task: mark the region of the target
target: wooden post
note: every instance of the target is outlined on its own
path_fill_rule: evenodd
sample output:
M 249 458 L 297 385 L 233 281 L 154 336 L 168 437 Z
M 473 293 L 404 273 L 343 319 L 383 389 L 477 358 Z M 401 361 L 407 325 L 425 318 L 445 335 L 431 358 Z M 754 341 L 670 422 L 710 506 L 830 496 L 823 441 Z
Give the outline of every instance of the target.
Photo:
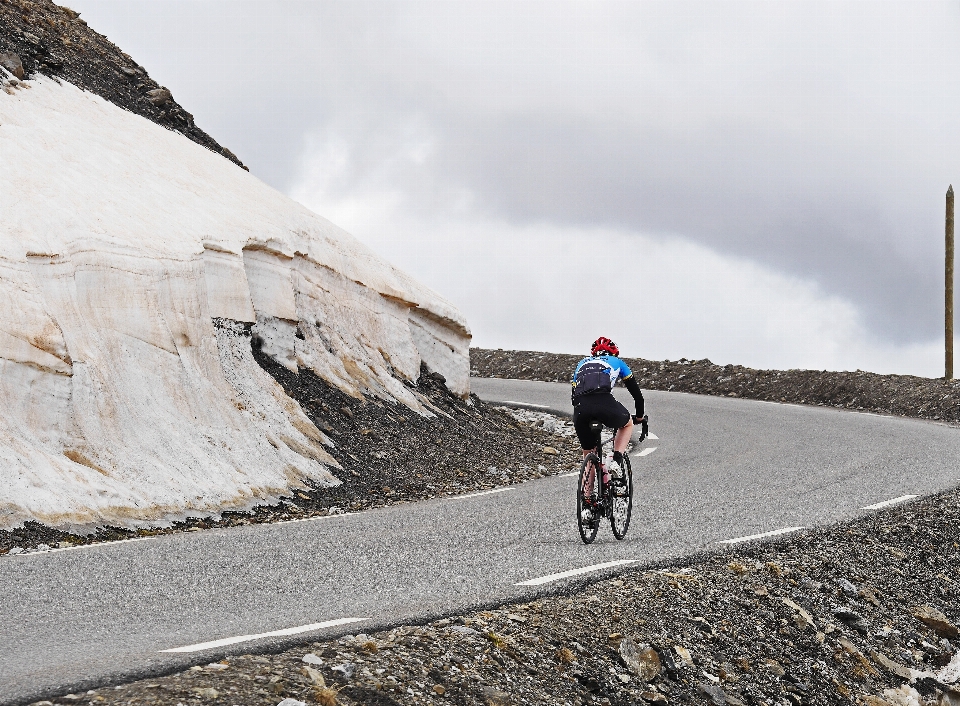
M 954 193 L 951 184 L 946 194 L 945 237 L 945 379 L 950 381 L 953 377 L 953 348 L 954 344 L 953 327 L 953 315 L 954 261 Z

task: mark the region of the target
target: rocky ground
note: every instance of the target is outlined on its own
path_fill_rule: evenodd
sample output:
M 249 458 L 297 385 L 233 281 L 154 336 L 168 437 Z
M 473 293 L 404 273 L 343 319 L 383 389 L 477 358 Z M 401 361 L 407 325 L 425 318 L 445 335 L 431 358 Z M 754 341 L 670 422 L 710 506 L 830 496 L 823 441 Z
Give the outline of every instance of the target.
M 0 0 L 0 65 L 12 75 L 13 80 L 28 79 L 38 73 L 65 80 L 127 110 L 180 133 L 245 168 L 236 156 L 195 125 L 192 115 L 174 100 L 170 91 L 150 78 L 146 70 L 102 35 L 90 28 L 77 12 L 47 0 Z
M 718 366 L 707 360 L 652 361 L 640 358 L 624 358 L 637 377 L 641 388 L 824 406 L 954 422 L 960 420 L 960 380 L 931 379 L 905 375 L 881 375 L 862 371 L 842 372 L 807 370 L 759 370 L 736 365 Z M 470 353 L 473 376 L 567 382 L 581 355 L 472 348 Z
M 135 537 L 324 515 L 491 488 L 571 470 L 580 452 L 569 423 L 541 414 L 495 408 L 472 396 L 466 401 L 448 392 L 442 376 L 424 370 L 415 388 L 437 410 L 434 418 L 425 418 L 398 404 L 393 405 L 370 398 L 362 402 L 347 396 L 306 369 L 294 374 L 254 349 L 257 360 L 337 445 L 329 451 L 344 467 L 334 472 L 343 485 L 333 488 L 318 487 L 294 492 L 280 504 L 259 507 L 249 512 L 225 512 L 221 517 L 196 518 L 164 528 L 131 530 L 107 526 L 87 536 L 67 533 L 33 522 L 13 531 L 0 531 L 0 555 Z
M 396 704 L 520 705 L 529 704 L 699 704 L 769 706 L 856 704 L 863 706 L 958 706 L 960 699 L 960 493 L 956 490 L 831 527 L 798 533 L 775 543 L 747 545 L 669 565 L 629 570 L 613 578 L 583 582 L 529 602 L 377 633 L 319 642 L 276 654 L 239 656 L 167 676 L 55 699 L 50 704 L 203 706 L 207 705 Z

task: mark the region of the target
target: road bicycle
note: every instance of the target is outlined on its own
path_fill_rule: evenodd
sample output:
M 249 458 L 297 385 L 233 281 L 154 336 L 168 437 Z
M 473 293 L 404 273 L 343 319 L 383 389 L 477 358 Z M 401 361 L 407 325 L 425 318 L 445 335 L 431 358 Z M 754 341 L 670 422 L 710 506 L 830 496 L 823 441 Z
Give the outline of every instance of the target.
M 612 531 L 617 540 L 622 540 L 626 535 L 631 518 L 633 498 L 633 481 L 629 453 L 623 453 L 623 464 L 618 474 L 611 474 L 606 482 L 606 467 L 602 461 L 604 441 L 601 436 L 603 425 L 595 421 L 590 427 L 600 440 L 596 449 L 584 458 L 579 475 L 577 489 L 577 519 L 579 532 L 583 543 L 588 544 L 593 542 L 603 519 L 609 519 Z M 638 444 L 647 437 L 648 419 L 645 415 L 641 421 L 641 434 Z M 613 436 L 607 439 L 612 445 Z

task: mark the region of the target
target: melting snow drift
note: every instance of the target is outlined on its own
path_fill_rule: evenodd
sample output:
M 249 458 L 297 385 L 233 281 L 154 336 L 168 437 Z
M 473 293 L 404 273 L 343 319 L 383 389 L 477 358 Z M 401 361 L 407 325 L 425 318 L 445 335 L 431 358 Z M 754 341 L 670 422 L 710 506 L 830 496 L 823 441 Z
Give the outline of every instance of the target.
M 324 449 L 332 444 L 252 358 L 249 330 L 263 342 L 263 350 L 289 369 L 308 368 L 349 394 L 392 399 L 429 414 L 403 380 L 416 380 L 422 361 L 445 376 L 452 391 L 467 394 L 469 330 L 461 314 L 447 302 L 377 256 L 344 231 L 267 186 L 232 163 L 183 137 L 66 83 L 40 76 L 0 92 L 0 528 L 11 528 L 31 519 L 62 528 L 163 523 L 179 517 L 249 507 L 309 480 L 334 485 L 336 461 Z

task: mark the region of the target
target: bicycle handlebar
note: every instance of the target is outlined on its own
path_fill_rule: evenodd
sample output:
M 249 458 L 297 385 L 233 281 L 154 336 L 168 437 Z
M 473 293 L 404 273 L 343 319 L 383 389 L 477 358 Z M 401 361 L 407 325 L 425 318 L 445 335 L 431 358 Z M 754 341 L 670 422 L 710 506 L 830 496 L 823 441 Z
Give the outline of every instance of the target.
M 639 439 L 639 443 L 643 441 L 647 438 L 648 434 L 648 416 L 644 415 L 639 418 L 634 414 L 633 418 L 634 424 L 639 423 L 641 426 L 641 434 Z

